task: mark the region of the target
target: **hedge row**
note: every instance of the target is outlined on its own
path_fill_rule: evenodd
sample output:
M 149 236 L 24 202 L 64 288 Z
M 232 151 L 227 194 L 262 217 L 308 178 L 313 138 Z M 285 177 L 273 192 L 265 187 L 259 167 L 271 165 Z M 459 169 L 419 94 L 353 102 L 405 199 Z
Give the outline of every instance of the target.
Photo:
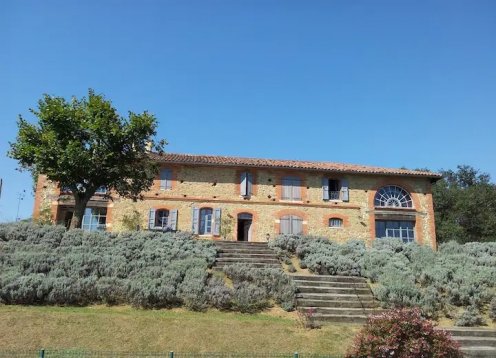
M 182 233 L 126 232 L 122 233 L 88 232 L 80 230 L 68 230 L 59 226 L 43 226 L 25 223 L 0 224 L 0 304 L 27 304 L 84 305 L 97 303 L 114 304 L 130 304 L 136 307 L 149 308 L 159 308 L 183 306 L 193 310 L 201 310 L 212 307 L 250 312 L 265 308 L 276 301 L 291 310 L 294 291 L 285 274 L 280 270 L 258 270 L 245 267 L 226 268 L 232 276 L 234 287 L 227 286 L 223 280 L 210 274 L 208 268 L 212 266 L 216 256 L 216 249 L 212 242 L 193 239 L 192 234 Z M 243 278 L 236 274 L 236 270 L 248 272 Z
M 368 278 L 378 285 L 373 285 L 374 294 L 382 303 L 384 307 L 403 307 L 414 306 L 421 307 L 424 315 L 434 318 L 442 314 L 448 317 L 457 317 L 459 325 L 476 325 L 482 323 L 481 311 L 489 309 L 492 318 L 494 303 L 488 306 L 496 291 L 496 243 L 469 243 L 462 245 L 452 242 L 441 245 L 437 253 L 427 247 L 414 244 L 405 244 L 399 240 L 391 239 L 375 240 L 371 248 L 366 248 L 363 241 L 351 241 L 341 244 L 322 238 L 303 236 L 280 236 L 268 244 L 283 257 L 295 255 L 300 259 L 301 267 L 318 274 L 361 276 Z M 460 308 L 465 310 L 459 315 Z

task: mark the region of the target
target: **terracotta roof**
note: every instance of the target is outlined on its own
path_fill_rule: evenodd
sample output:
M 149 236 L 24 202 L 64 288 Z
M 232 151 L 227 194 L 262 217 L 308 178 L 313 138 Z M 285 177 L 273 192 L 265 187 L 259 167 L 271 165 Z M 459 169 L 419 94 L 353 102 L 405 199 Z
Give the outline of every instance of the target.
M 198 155 L 169 153 L 159 154 L 155 153 L 151 153 L 152 157 L 158 161 L 165 163 L 184 164 L 208 166 L 243 167 L 268 168 L 289 169 L 311 171 L 321 171 L 347 173 L 355 173 L 379 175 L 390 175 L 422 177 L 437 179 L 442 177 L 440 174 L 428 171 L 420 171 L 404 169 L 387 168 L 381 167 L 361 165 L 326 162 L 305 161 L 291 160 L 281 160 L 254 158 L 232 157 L 228 156 Z

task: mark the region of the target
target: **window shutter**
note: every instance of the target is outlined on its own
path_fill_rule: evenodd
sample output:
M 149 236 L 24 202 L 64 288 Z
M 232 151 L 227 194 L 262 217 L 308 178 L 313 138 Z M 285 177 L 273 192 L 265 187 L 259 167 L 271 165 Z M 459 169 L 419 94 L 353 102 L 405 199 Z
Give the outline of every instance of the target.
M 322 178 L 322 196 L 323 200 L 329 200 L 329 179 L 327 178 Z
M 215 208 L 214 211 L 214 224 L 213 235 L 220 235 L 221 223 L 221 208 Z
M 240 195 L 243 196 L 248 196 L 249 194 L 248 190 L 247 192 L 248 173 L 244 172 L 241 174 L 240 191 Z
M 283 179 L 282 182 L 282 200 L 290 200 L 291 198 L 291 181 L 287 179 Z
M 247 174 L 246 179 L 247 177 L 247 196 L 251 196 L 252 195 L 253 177 L 251 173 L 245 173 Z
M 301 200 L 301 180 L 297 179 L 294 179 L 292 182 L 292 200 Z
M 166 190 L 171 189 L 172 174 L 172 170 L 170 169 L 162 169 L 160 172 L 160 189 L 162 190 Z
M 280 233 L 283 234 L 289 234 L 290 232 L 290 217 L 288 216 L 284 216 L 280 218 Z
M 193 207 L 192 210 L 192 230 L 194 234 L 198 234 L 199 232 L 199 208 Z
M 348 180 L 344 179 L 342 180 L 341 181 L 341 200 L 344 201 L 349 201 L 349 193 Z
M 153 229 L 155 226 L 155 214 L 156 210 L 152 208 L 152 209 L 149 210 L 149 220 L 148 227 L 149 229 Z
M 172 210 L 171 210 L 169 214 L 169 221 L 168 225 L 172 231 L 173 230 L 176 231 L 177 229 L 177 222 L 178 210 L 176 209 Z
M 302 219 L 297 216 L 292 216 L 291 218 L 292 234 L 295 235 L 300 235 L 302 232 Z

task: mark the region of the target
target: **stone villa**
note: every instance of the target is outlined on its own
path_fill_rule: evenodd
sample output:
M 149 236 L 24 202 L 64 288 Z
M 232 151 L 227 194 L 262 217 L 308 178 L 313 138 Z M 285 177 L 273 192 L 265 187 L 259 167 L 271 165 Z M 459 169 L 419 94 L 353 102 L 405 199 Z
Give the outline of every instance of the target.
M 138 220 L 140 229 L 193 231 L 201 237 L 216 239 L 263 242 L 280 234 L 304 234 L 328 237 L 332 240 L 343 241 L 350 239 L 360 239 L 368 242 L 381 237 L 397 237 L 407 242 L 415 241 L 436 248 L 435 226 L 431 186 L 441 175 L 431 172 L 323 162 L 264 159 L 167 153 L 162 155 L 152 154 L 160 164 L 161 169 L 151 189 L 144 194 L 144 200 L 136 202 L 120 198 L 102 187 L 89 203 L 83 222 L 83 229 L 118 231 L 124 229 L 124 218 L 134 215 Z M 50 213 L 53 221 L 60 224 L 68 223 L 72 215 L 71 196 L 41 174 L 37 184 L 33 218 L 39 218 L 41 211 Z

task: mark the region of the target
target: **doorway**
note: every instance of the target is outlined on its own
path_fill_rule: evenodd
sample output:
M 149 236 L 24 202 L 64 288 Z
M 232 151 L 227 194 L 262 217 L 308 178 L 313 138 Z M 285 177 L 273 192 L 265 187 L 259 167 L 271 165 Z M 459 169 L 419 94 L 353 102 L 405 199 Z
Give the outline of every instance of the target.
M 238 214 L 237 223 L 237 241 L 251 241 L 252 229 L 252 214 L 246 213 L 240 213 L 242 214 Z

